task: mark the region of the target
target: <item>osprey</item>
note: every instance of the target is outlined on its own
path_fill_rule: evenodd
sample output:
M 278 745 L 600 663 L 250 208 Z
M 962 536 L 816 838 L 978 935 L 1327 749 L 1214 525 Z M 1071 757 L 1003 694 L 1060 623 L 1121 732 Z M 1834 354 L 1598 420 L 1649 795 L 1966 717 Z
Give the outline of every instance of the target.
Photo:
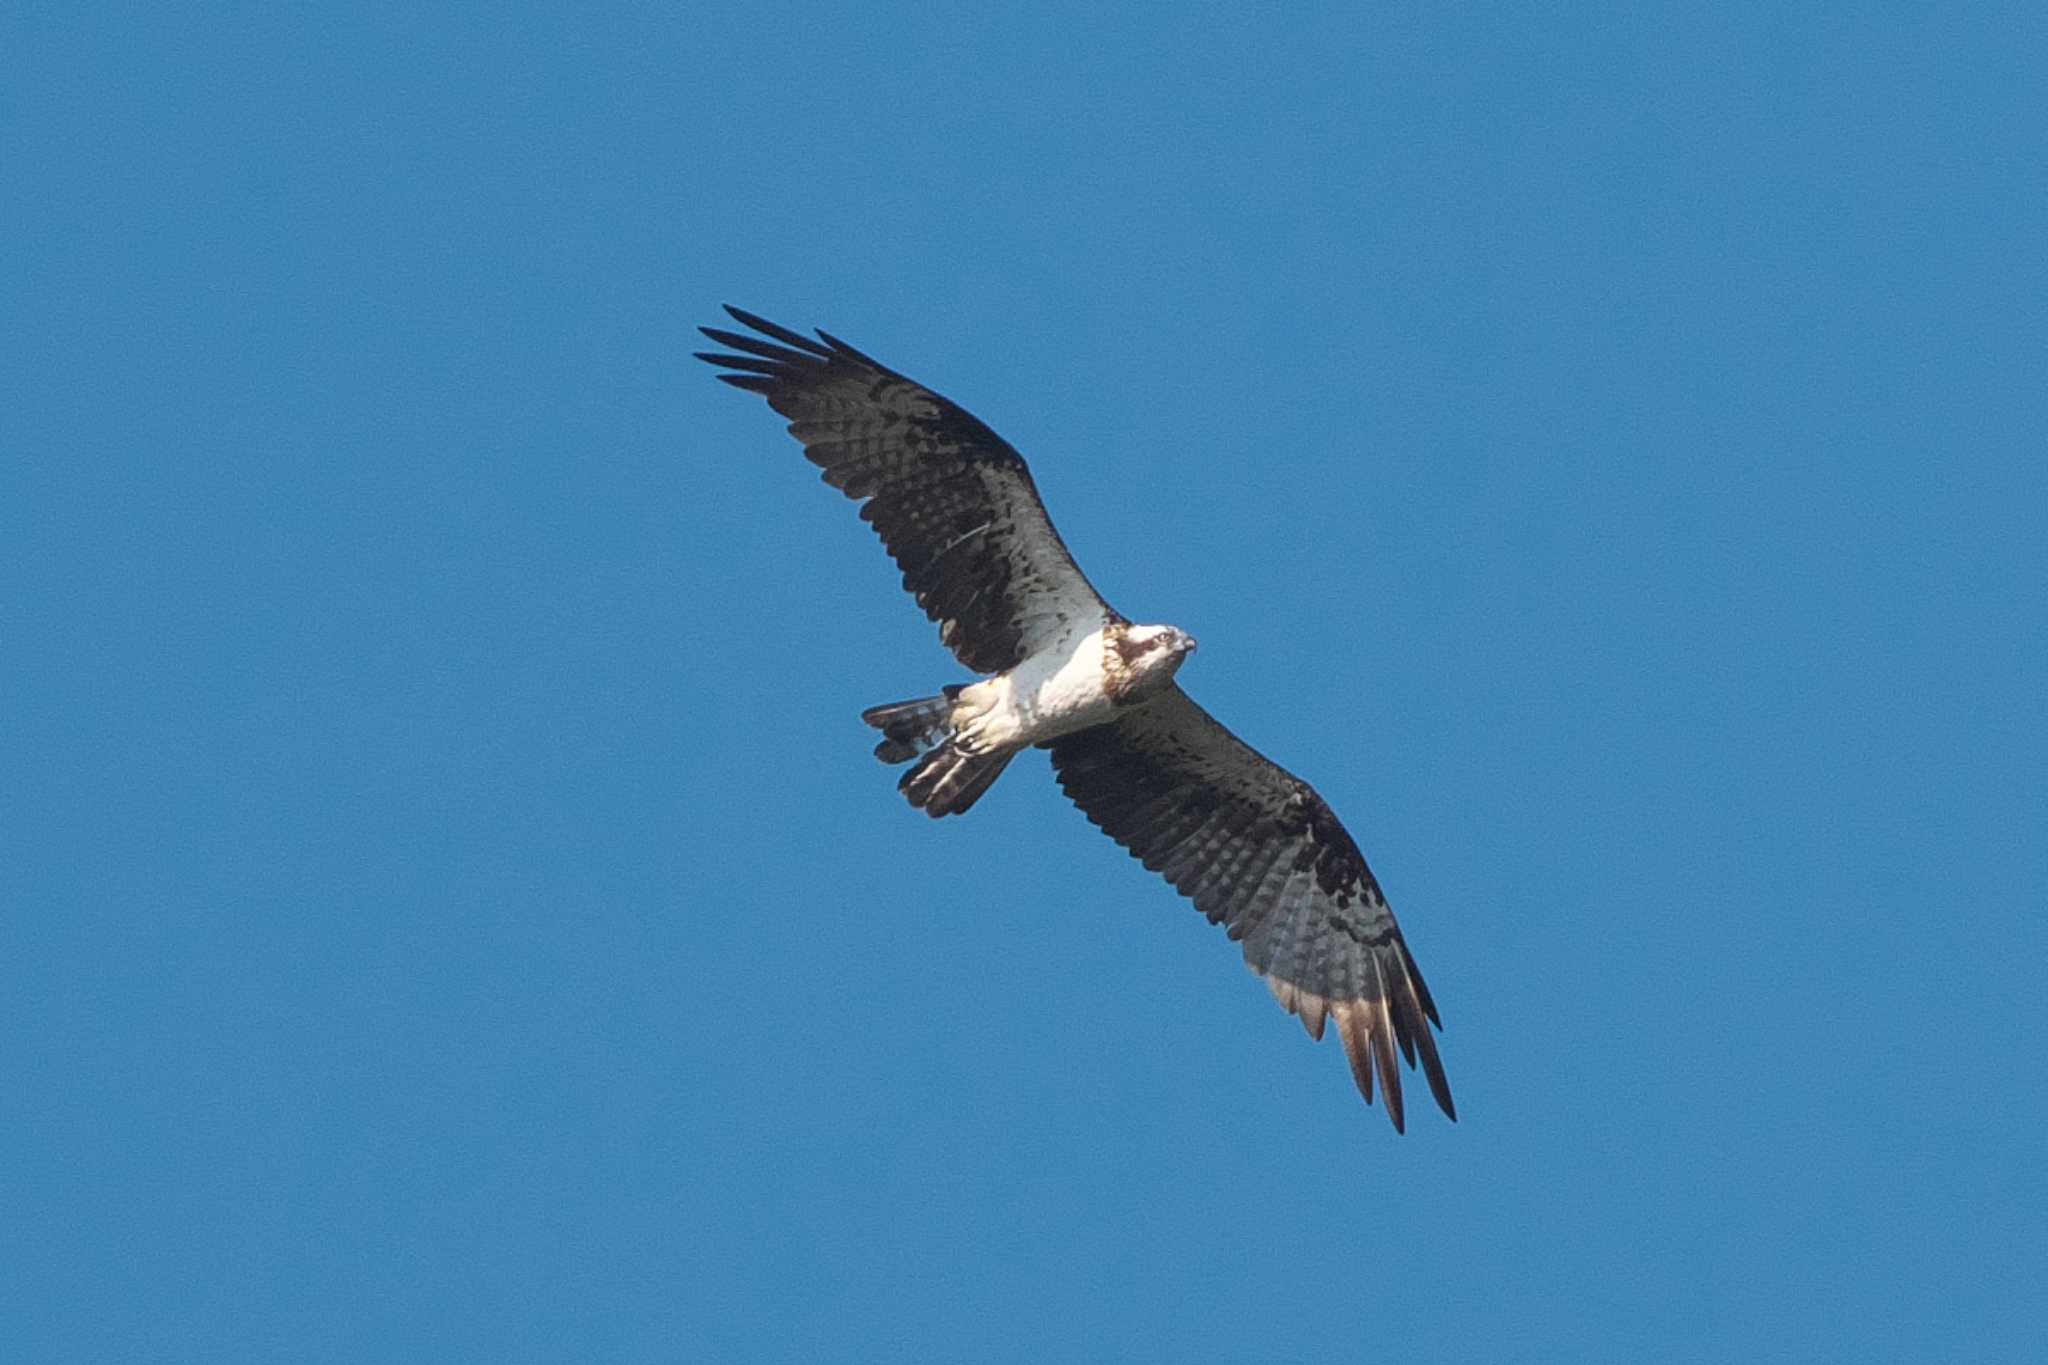
M 829 483 L 860 504 L 949 650 L 982 679 L 862 713 L 883 735 L 874 752 L 887 763 L 914 762 L 899 784 L 911 803 L 933 817 L 966 812 L 1025 747 L 1046 748 L 1060 786 L 1091 820 L 1241 942 L 1247 963 L 1317 1040 L 1334 1019 L 1359 1090 L 1371 1104 L 1377 1079 L 1396 1131 L 1405 1127 L 1396 1047 L 1412 1069 L 1418 1061 L 1441 1110 L 1456 1113 L 1431 1032 L 1439 1013 L 1362 853 L 1326 803 L 1309 785 L 1247 746 L 1188 697 L 1174 679 L 1197 642 L 1175 626 L 1135 624 L 1110 607 L 1089 583 L 1051 523 L 1022 457 L 988 427 L 953 403 L 820 330 L 816 341 L 730 306 L 726 312 L 759 336 L 710 327 L 700 329 L 729 353 L 697 352 L 730 385 L 764 395 Z

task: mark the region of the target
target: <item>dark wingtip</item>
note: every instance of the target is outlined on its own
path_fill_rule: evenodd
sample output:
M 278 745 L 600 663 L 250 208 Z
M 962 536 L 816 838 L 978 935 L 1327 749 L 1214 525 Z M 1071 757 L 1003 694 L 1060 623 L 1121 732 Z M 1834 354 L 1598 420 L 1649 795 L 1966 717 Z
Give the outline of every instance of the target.
M 819 338 L 835 351 L 845 358 L 859 363 L 879 372 L 892 375 L 896 373 L 863 352 L 821 328 L 817 331 Z
M 1414 989 L 1418 1003 L 1426 1017 L 1441 1029 L 1442 1021 L 1436 1004 L 1405 941 L 1397 935 L 1395 941 L 1399 949 L 1402 967 Z
M 700 330 L 714 342 L 732 349 L 758 358 L 775 362 L 777 367 L 815 365 L 819 359 L 817 355 L 766 341 L 757 336 L 730 331 L 720 328 L 705 327 Z
M 714 376 L 719 380 L 739 389 L 764 394 L 771 393 L 775 388 L 775 381 L 768 376 L 751 374 L 722 373 Z
M 723 308 L 731 317 L 748 327 L 816 357 L 829 359 L 832 353 L 827 347 L 814 340 L 745 310 L 726 304 Z
M 783 362 L 755 356 L 710 352 L 694 352 L 695 357 L 708 363 L 732 370 L 754 372 L 779 378 L 787 374 L 787 367 Z
M 1400 1077 L 1391 1040 L 1385 1036 L 1388 1027 L 1383 1023 L 1374 1036 L 1375 1058 L 1380 1072 L 1381 1086 L 1388 1114 L 1397 1133 L 1405 1133 L 1405 1106 Z
M 1457 1116 L 1446 1074 L 1434 1042 L 1425 1025 L 1417 1040 L 1421 1067 L 1429 1088 L 1439 1107 L 1454 1122 Z
M 1380 1088 L 1388 1117 L 1397 1135 L 1405 1135 L 1405 1112 L 1398 1086 L 1390 1087 L 1383 1083 Z M 1372 1096 L 1367 1096 L 1368 1105 L 1373 1103 Z

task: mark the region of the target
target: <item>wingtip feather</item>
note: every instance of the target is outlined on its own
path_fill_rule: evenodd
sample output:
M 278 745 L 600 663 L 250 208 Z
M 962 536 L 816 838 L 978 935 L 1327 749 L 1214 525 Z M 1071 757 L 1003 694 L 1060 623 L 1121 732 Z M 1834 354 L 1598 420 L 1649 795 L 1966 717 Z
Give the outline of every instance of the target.
M 752 356 L 711 352 L 693 352 L 694 357 L 711 364 L 735 370 L 753 372 L 774 376 L 783 376 L 786 372 L 783 365 L 777 361 Z
M 1370 1033 L 1388 1113 L 1398 1134 L 1405 1131 L 1405 1109 L 1400 1074 L 1392 1037 L 1392 1027 L 1383 997 L 1377 1004 L 1378 1021 Z
M 896 373 L 863 352 L 821 328 L 817 332 L 818 337 L 841 356 L 879 372 L 892 375 Z
M 820 358 L 830 358 L 831 351 L 816 341 L 755 314 L 728 304 L 723 308 L 730 316 L 744 325 L 784 343 Z

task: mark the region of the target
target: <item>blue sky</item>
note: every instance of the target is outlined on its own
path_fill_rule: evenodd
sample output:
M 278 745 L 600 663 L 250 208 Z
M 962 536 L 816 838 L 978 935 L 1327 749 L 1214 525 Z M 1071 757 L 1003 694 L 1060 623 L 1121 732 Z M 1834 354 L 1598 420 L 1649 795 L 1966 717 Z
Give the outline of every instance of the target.
M 2045 25 L 2038 7 L 1075 6 L 1015 13 L 863 8 L 15 7 L 0 33 L 6 339 L 0 393 L 0 840 L 0 1224 L 11 1247 L 0 1329 L 16 1359 L 952 1359 L 2015 1360 L 2040 1349 L 2044 1213 L 2044 624 Z M 960 677 L 849 506 L 819 483 L 770 412 L 687 357 L 721 302 L 832 331 L 964 403 L 1026 453 L 1065 537 L 1114 603 L 1200 635 L 1188 690 L 1330 798 L 1367 850 L 1442 1008 L 1458 1124 L 1416 1104 L 1399 1139 L 1194 911 L 1066 808 L 1034 755 L 965 819 L 932 824 L 902 804 L 856 713 Z

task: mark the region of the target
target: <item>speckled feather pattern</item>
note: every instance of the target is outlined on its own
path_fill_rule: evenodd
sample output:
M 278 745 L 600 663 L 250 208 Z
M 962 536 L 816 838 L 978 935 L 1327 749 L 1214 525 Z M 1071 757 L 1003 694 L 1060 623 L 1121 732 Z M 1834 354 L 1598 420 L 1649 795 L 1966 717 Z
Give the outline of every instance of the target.
M 1356 844 L 1313 788 L 1251 749 L 1175 687 L 1110 724 L 1076 732 L 1048 744 L 1060 785 L 1090 819 L 1240 940 L 1248 966 L 1266 978 L 1277 999 L 1320 1038 L 1326 1017 L 1334 1017 L 1360 1089 L 1371 1100 L 1375 1078 L 1397 1128 L 1405 1125 L 1397 1047 L 1411 1066 L 1419 1064 L 1441 1109 L 1455 1118 L 1455 1109 L 1431 1031 L 1438 1013 L 1379 887 Z
M 1369 1103 L 1378 1089 L 1397 1130 L 1406 1124 L 1396 1052 L 1422 1071 L 1441 1110 L 1456 1115 L 1432 1033 L 1439 1015 L 1378 886 L 1355 842 L 1315 790 L 1240 741 L 1173 685 L 1162 693 L 1107 711 L 1114 718 L 1046 741 L 1059 783 L 1089 819 L 1171 883 L 1242 946 L 1246 962 L 1317 1039 L 1334 1020 L 1356 1083 Z M 720 379 L 766 397 L 831 484 L 855 500 L 903 572 L 904 581 L 960 662 L 982 674 L 1010 674 L 963 692 L 973 698 L 989 687 L 1036 694 L 1089 632 L 1129 625 L 1093 590 L 1053 528 L 1021 456 L 968 412 L 825 333 L 814 340 L 744 312 L 727 310 L 758 335 L 703 328 L 729 352 L 699 354 L 727 371 Z M 922 805 L 933 813 L 966 809 L 1013 752 L 993 750 L 993 768 L 969 773 L 945 745 L 904 781 L 961 781 L 963 798 Z M 1114 701 L 1121 664 L 1113 629 L 1101 638 L 1103 686 Z M 890 762 L 909 758 L 918 746 L 886 739 L 877 754 Z
M 980 673 L 1002 673 L 1079 629 L 1082 633 L 1120 619 L 1084 577 L 1047 517 L 1024 461 L 1008 444 L 967 411 L 824 333 L 817 342 L 737 309 L 733 317 L 774 341 L 709 327 L 703 332 L 733 353 L 705 353 L 701 358 L 739 372 L 720 375 L 727 383 L 763 394 L 831 485 L 864 504 L 859 513 L 878 533 L 903 574 L 905 586 L 939 627 L 942 641 L 966 667 Z

